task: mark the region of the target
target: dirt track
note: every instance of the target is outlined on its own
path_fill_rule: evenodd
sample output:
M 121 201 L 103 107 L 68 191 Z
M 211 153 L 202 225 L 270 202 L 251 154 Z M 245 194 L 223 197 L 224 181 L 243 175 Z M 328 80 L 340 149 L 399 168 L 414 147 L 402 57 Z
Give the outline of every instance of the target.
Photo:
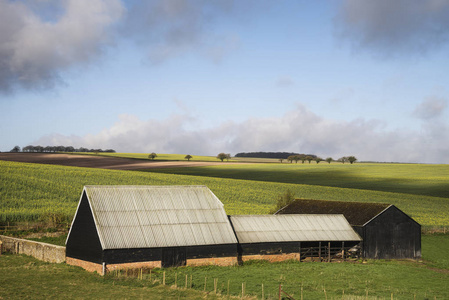
M 206 162 L 184 161 L 168 161 L 164 162 L 154 161 L 149 161 L 133 159 L 110 157 L 83 155 L 55 154 L 39 153 L 0 153 L 0 160 L 33 163 L 48 164 L 83 167 L 122 170 L 133 170 L 159 168 L 167 168 L 190 167 L 216 165 L 221 163 L 219 162 Z

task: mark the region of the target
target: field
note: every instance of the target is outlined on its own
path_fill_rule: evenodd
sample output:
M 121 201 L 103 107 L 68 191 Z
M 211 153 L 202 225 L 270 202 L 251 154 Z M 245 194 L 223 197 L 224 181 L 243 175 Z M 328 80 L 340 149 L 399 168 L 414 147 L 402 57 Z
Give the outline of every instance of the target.
M 222 178 L 228 178 L 272 182 L 299 184 L 367 190 L 371 190 L 398 193 L 402 193 L 449 198 L 449 165 L 407 164 L 382 164 L 378 163 L 346 164 L 337 163 L 303 164 L 277 163 L 279 164 L 225 164 L 213 166 L 198 167 L 179 169 L 162 169 L 150 171 L 162 173 L 192 175 Z
M 83 186 L 90 185 L 207 185 L 224 204 L 227 214 L 262 214 L 267 213 L 274 207 L 277 196 L 284 193 L 288 189 L 292 190 L 298 197 L 314 199 L 322 199 L 352 201 L 365 201 L 391 203 L 396 205 L 414 218 L 423 225 L 429 226 L 440 225 L 449 225 L 449 202 L 448 198 L 424 195 L 318 185 L 223 178 L 204 176 L 162 174 L 158 173 L 121 171 L 22 163 L 0 161 L 0 196 L 3 200 L 0 204 L 0 223 L 10 222 L 37 221 L 55 216 L 70 221 L 75 211 Z M 421 193 L 430 187 L 425 177 L 422 181 L 417 180 L 416 185 L 421 186 Z M 243 172 L 248 166 L 242 164 L 236 172 Z M 260 176 L 273 177 L 269 172 L 261 172 Z M 348 169 L 354 166 L 345 165 Z M 209 170 L 210 166 L 203 169 Z
M 138 159 L 143 160 L 149 160 L 148 155 L 150 153 L 106 153 L 83 153 L 86 155 L 91 155 L 111 157 L 128 158 Z M 158 154 L 154 161 L 187 161 L 184 157 L 188 154 Z M 190 161 L 213 162 L 221 161 L 214 156 L 202 156 L 192 155 L 192 159 Z M 231 159 L 228 161 L 236 161 L 238 160 Z M 84 154 L 82 153 L 74 153 L 77 154 Z
M 90 299 L 135 298 L 168 299 L 184 299 L 216 298 L 215 292 L 227 298 L 229 281 L 229 295 L 240 298 L 243 284 L 248 299 L 261 299 L 263 283 L 265 299 L 277 299 L 278 287 L 281 283 L 284 290 L 297 299 L 301 299 L 301 290 L 304 299 L 392 299 L 449 299 L 449 291 L 447 285 L 449 274 L 447 252 L 440 252 L 449 246 L 449 235 L 428 235 L 423 237 L 424 262 L 402 261 L 367 261 L 363 263 L 311 263 L 285 262 L 279 263 L 251 262 L 239 267 L 189 267 L 162 269 L 154 269 L 150 277 L 148 270 L 143 271 L 142 280 L 136 278 L 141 274 L 138 270 L 119 274 L 112 272 L 104 278 L 64 264 L 48 264 L 29 257 L 16 255 L 0 255 L 0 272 L 5 275 L 0 276 L 0 295 L 6 299 L 30 298 L 37 299 L 51 298 L 58 299 L 64 297 Z M 167 286 L 161 286 L 164 271 Z M 184 289 L 187 276 L 188 289 Z
M 151 172 L 110 170 L 42 164 L 0 161 L 0 226 L 10 223 L 46 223 L 52 226 L 59 222 L 67 224 L 71 221 L 84 185 L 207 185 L 224 204 L 227 214 L 264 214 L 274 207 L 277 196 L 289 189 L 299 198 L 381 202 L 394 204 L 425 226 L 449 225 L 448 165 L 356 164 L 263 164 L 257 163 L 249 164 L 221 163 L 217 166 L 151 170 Z M 143 274 L 143 280 L 136 279 L 131 276 L 111 274 L 104 278 L 64 264 L 48 264 L 24 256 L 0 255 L 0 271 L 7 276 L 0 276 L 0 297 L 9 298 L 63 298 L 69 295 L 73 298 L 133 298 L 172 299 L 219 298 L 214 293 L 214 280 L 218 280 L 216 285 L 218 293 L 227 296 L 229 280 L 229 294 L 239 298 L 244 284 L 245 295 L 261 297 L 263 282 L 265 298 L 277 299 L 278 285 L 282 283 L 284 289 L 300 300 L 301 288 L 305 299 L 391 299 L 391 294 L 396 299 L 448 299 L 449 262 L 447 254 L 449 247 L 449 235 L 423 235 L 422 240 L 423 261 L 360 261 L 352 263 L 306 263 L 288 262 L 272 264 L 261 262 L 251 262 L 242 267 L 212 267 L 154 269 L 151 282 L 148 273 Z M 192 290 L 176 289 L 160 285 L 165 270 L 167 285 L 170 285 L 185 286 L 185 276 L 192 276 Z M 59 244 L 65 243 L 63 237 L 46 238 L 41 241 Z M 206 294 L 202 291 L 206 280 Z

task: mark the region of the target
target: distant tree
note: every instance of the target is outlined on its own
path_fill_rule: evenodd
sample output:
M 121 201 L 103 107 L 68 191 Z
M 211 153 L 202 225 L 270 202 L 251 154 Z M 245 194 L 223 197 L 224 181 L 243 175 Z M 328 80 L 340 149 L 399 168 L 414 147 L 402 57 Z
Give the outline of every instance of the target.
M 303 156 L 305 155 L 301 156 L 301 159 L 303 165 L 307 159 L 307 156 Z
M 293 162 L 295 155 L 290 155 L 292 156 L 288 156 L 287 160 L 291 163 Z
M 283 163 L 284 158 L 279 158 L 280 163 Z
M 231 154 L 229 153 L 227 154 L 226 155 L 226 159 L 228 162 L 230 158 L 231 160 Z
M 309 156 L 308 155 L 305 159 L 309 162 L 309 165 L 313 159 L 313 157 Z
M 343 163 L 343 164 L 348 161 L 348 158 L 346 157 L 342 157 L 338 159 L 338 161 Z
M 219 153 L 216 158 L 221 160 L 223 163 L 224 159 L 226 159 L 228 158 L 227 154 L 223 153 Z
M 319 157 L 315 158 L 316 163 L 319 164 L 322 160 L 323 162 L 323 159 Z
M 276 205 L 273 210 L 272 210 L 269 212 L 273 214 L 276 212 L 280 209 L 292 203 L 295 199 L 295 194 L 289 189 L 283 194 L 278 196 L 276 200 Z
M 150 154 L 149 153 L 148 159 L 149 157 L 152 161 L 153 160 L 157 157 L 157 154 L 153 152 Z
M 351 156 L 347 157 L 347 160 L 351 163 L 349 164 L 353 164 L 356 160 L 357 162 L 357 158 L 354 156 Z
M 325 161 L 329 163 L 329 164 L 333 161 L 332 157 L 328 157 L 328 159 L 327 157 Z
M 190 160 L 190 159 L 194 158 L 189 154 L 185 156 L 185 160 L 186 158 L 189 162 Z
M 12 150 L 9 151 L 11 152 L 15 152 L 16 153 L 21 151 L 21 148 L 19 146 L 15 146 Z

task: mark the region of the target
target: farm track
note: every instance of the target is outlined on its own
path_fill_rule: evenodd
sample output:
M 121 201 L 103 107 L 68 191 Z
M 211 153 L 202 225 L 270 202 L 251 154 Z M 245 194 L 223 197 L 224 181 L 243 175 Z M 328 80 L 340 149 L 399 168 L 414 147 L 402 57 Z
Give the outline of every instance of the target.
M 56 165 L 94 168 L 118 170 L 138 170 L 162 168 L 195 167 L 217 165 L 221 162 L 206 162 L 184 161 L 166 161 L 162 162 L 158 161 L 149 161 L 134 159 L 86 155 L 59 154 L 39 153 L 0 153 L 0 160 L 9 161 L 29 163 L 49 164 Z

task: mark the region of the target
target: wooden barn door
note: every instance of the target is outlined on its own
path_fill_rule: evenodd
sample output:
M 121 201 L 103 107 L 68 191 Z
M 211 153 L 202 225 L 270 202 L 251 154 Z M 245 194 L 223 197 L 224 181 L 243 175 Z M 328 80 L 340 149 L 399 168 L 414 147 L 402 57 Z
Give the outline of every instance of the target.
M 166 248 L 162 249 L 162 259 L 161 263 L 162 267 L 170 267 L 185 266 L 186 264 L 186 248 L 184 247 L 169 247 L 171 248 Z

